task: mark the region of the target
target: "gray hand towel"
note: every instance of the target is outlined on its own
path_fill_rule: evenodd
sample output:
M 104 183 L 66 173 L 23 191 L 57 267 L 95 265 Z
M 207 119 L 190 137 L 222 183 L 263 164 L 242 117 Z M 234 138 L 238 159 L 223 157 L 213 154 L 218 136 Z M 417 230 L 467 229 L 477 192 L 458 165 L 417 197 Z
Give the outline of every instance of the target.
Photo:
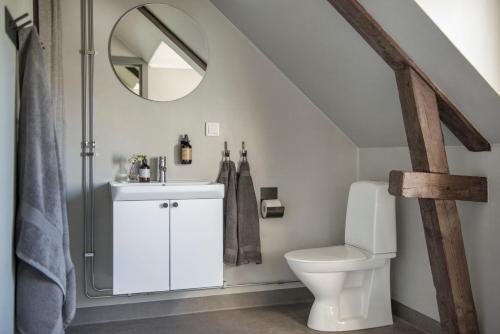
M 243 161 L 240 165 L 239 171 L 237 191 L 238 230 L 238 240 L 239 244 L 238 261 L 239 264 L 246 264 L 252 262 L 259 264 L 262 263 L 262 259 L 260 245 L 260 237 L 259 218 L 257 202 L 249 165 L 247 161 Z
M 31 27 L 19 32 L 20 46 L 19 56 L 21 107 L 19 118 L 18 168 L 18 195 L 16 225 L 16 247 L 15 252 L 18 259 L 16 297 L 16 332 L 24 334 L 31 333 L 64 333 L 64 329 L 74 317 L 75 309 L 75 274 L 70 255 L 63 167 L 61 161 L 60 147 L 55 129 L 55 118 L 42 51 L 36 31 Z
M 231 161 L 224 161 L 221 165 L 221 169 L 218 177 L 217 182 L 224 184 L 225 188 L 224 207 L 224 263 L 232 265 L 237 265 L 238 248 L 237 215 L 236 188 L 237 176 L 235 163 Z

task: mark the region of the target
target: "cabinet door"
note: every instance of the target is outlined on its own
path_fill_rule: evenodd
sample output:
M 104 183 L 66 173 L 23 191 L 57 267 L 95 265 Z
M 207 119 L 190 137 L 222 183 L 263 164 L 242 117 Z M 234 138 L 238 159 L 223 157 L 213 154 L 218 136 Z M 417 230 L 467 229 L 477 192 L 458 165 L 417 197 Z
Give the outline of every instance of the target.
M 114 201 L 113 206 L 113 294 L 119 294 L 140 293 L 144 292 L 165 291 L 169 290 L 169 212 L 168 201 Z
M 170 201 L 171 211 L 171 290 L 223 286 L 223 232 L 222 199 L 199 199 L 197 200 L 188 200 Z

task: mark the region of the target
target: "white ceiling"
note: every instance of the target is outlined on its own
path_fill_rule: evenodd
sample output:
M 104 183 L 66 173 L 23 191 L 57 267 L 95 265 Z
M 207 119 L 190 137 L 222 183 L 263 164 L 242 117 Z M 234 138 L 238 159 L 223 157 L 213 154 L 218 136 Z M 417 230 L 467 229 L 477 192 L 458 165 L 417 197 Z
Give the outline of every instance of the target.
M 149 62 L 149 66 L 155 68 L 180 69 L 192 69 L 192 67 L 177 53 L 164 42 L 162 40 L 156 50 L 153 54 Z
M 405 146 L 406 142 L 394 73 L 326 0 L 305 1 L 301 0 L 211 0 L 270 60 L 360 147 Z M 466 60 L 416 4 L 413 0 L 360 0 L 364 6 L 443 90 L 472 121 L 487 139 L 494 143 L 500 143 L 500 97 Z M 448 143 L 458 143 L 451 134 L 445 133 Z

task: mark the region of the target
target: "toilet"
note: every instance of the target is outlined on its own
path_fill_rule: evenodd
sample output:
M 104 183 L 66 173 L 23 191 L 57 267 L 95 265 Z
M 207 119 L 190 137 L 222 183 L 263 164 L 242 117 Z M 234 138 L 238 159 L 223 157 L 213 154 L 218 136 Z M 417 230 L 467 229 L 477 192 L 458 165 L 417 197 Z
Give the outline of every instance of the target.
M 390 260 L 396 256 L 395 198 L 388 193 L 388 182 L 359 181 L 352 184 L 350 188 L 346 216 L 345 245 L 291 251 L 284 255 L 291 269 L 315 297 L 310 313 L 307 326 L 319 331 L 349 331 L 391 325 L 392 319 L 390 289 Z

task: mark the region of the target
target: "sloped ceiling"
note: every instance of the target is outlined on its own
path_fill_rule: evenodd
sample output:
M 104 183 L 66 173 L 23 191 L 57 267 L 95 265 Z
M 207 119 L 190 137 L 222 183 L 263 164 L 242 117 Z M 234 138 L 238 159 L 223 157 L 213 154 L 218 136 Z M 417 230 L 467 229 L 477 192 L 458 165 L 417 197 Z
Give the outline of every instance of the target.
M 303 1 L 298 0 L 211 0 L 222 13 L 238 28 L 301 90 L 360 147 L 405 146 L 406 140 L 394 73 L 359 35 L 336 11 L 326 0 Z M 500 97 L 465 59 L 413 0 L 360 0 L 365 7 L 429 76 L 439 85 L 491 143 L 500 143 Z M 458 144 L 451 134 L 445 131 L 445 136 L 448 144 Z

